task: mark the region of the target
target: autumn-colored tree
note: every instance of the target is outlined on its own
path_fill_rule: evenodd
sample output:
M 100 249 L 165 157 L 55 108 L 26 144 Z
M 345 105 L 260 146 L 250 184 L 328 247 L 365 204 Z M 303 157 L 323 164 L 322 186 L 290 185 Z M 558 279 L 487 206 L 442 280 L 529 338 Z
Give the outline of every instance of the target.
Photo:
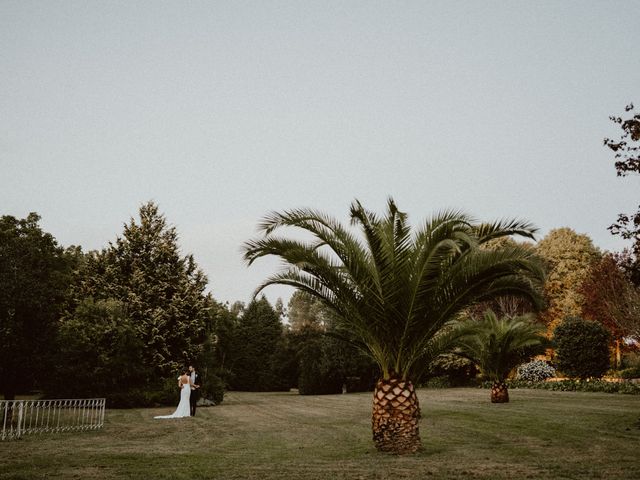
M 549 334 L 564 318 L 571 316 L 581 316 L 584 303 L 584 298 L 580 290 L 582 284 L 589 275 L 591 265 L 600 258 L 601 254 L 587 235 L 577 233 L 571 229 L 566 227 L 552 230 L 536 245 L 536 253 L 546 261 L 548 270 L 545 286 L 545 295 L 547 302 L 547 308 L 541 318 L 547 326 Z
M 590 270 L 589 275 L 582 284 L 579 292 L 584 298 L 583 314 L 587 320 L 596 321 L 604 325 L 609 332 L 614 343 L 616 354 L 616 365 L 620 366 L 620 347 L 622 338 L 629 334 L 627 316 L 633 313 L 626 311 L 625 305 L 628 299 L 628 292 L 633 286 L 617 263 L 614 255 L 608 254 L 603 256 L 601 260 L 593 264 Z

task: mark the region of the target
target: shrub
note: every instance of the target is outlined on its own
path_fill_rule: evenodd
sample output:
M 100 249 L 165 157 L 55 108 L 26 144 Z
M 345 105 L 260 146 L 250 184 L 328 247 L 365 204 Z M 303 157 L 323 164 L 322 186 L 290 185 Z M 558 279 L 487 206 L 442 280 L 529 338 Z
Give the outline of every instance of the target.
M 640 368 L 640 353 L 632 351 L 625 353 L 622 360 L 622 364 L 624 368 L 630 368 L 635 367 Z
M 426 375 L 427 378 L 426 383 L 427 385 L 432 378 L 444 377 L 448 379 L 450 386 L 460 386 L 467 385 L 473 382 L 478 372 L 477 367 L 469 360 L 453 354 L 444 354 L 436 358 L 430 365 Z
M 546 382 L 528 382 L 516 380 L 507 380 L 507 386 L 511 389 L 523 388 L 532 389 L 541 389 L 555 391 L 578 391 L 583 392 L 614 393 L 640 395 L 640 384 L 635 384 L 627 382 L 609 382 L 601 380 L 569 380 Z M 481 387 L 487 389 L 491 388 L 493 382 L 487 381 L 481 384 Z
M 619 373 L 620 378 L 628 379 L 635 378 L 640 378 L 640 367 L 633 367 L 622 370 Z
M 224 388 L 224 384 L 221 378 L 216 375 L 211 374 L 207 376 L 207 377 L 201 387 L 201 395 L 205 398 L 213 401 L 217 406 L 223 402 L 225 389 Z
M 609 369 L 610 362 L 609 349 L 609 334 L 601 324 L 584 320 L 579 318 L 568 318 L 554 329 L 554 340 L 556 348 L 558 370 L 570 377 L 584 379 L 592 377 L 599 378 Z
M 443 389 L 452 387 L 449 377 L 445 376 L 439 376 L 431 378 L 426 382 L 425 387 L 435 389 Z
M 554 368 L 549 365 L 544 361 L 540 360 L 535 360 L 530 362 L 522 364 L 517 368 L 517 374 L 516 378 L 519 380 L 531 382 L 540 382 L 550 378 L 554 377 L 556 373 Z

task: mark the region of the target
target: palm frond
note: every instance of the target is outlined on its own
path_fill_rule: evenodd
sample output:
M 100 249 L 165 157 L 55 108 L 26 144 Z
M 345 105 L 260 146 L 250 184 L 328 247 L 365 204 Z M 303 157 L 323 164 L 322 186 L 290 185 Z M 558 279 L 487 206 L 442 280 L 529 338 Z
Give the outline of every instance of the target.
M 534 323 L 527 317 L 512 317 L 497 318 L 494 312 L 488 310 L 480 321 L 469 319 L 459 324 L 456 354 L 474 362 L 485 376 L 494 381 L 503 381 L 507 375 L 523 358 L 524 348 L 543 345 L 546 341 L 542 333 L 542 326 Z
M 453 210 L 438 213 L 413 233 L 406 214 L 389 197 L 385 214 L 381 216 L 367 210 L 356 199 L 350 207 L 351 225 L 360 232 L 358 236 L 330 216 L 311 209 L 298 209 L 267 215 L 260 224 L 261 238 L 246 242 L 243 247 L 245 261 L 249 264 L 265 256 L 277 256 L 289 268 L 269 278 L 258 287 L 256 293 L 273 284 L 289 285 L 308 292 L 338 313 L 342 328 L 346 329 L 364 345 L 379 364 L 385 376 L 394 371 L 406 378 L 421 369 L 450 336 L 459 335 L 442 328 L 467 307 L 485 298 L 508 293 L 537 301 L 544 273 L 539 261 L 528 248 L 507 246 L 489 250 L 479 247 L 491 239 L 512 235 L 532 236 L 535 229 L 525 222 L 506 220 L 478 225 L 469 215 Z M 311 240 L 297 241 L 275 233 L 289 227 L 301 229 L 311 235 Z

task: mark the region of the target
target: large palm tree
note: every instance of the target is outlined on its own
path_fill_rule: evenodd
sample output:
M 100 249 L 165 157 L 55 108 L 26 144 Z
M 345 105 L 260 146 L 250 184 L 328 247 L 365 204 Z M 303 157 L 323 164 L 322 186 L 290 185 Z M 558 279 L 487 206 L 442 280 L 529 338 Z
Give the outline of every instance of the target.
M 339 326 L 355 338 L 380 366 L 381 376 L 375 388 L 372 420 L 374 443 L 379 450 L 400 453 L 416 451 L 420 446 L 419 427 L 419 405 L 412 381 L 449 340 L 451 330 L 442 328 L 464 309 L 477 302 L 500 295 L 522 295 L 538 305 L 543 272 L 541 264 L 531 251 L 516 245 L 495 249 L 480 248 L 482 244 L 497 238 L 513 235 L 533 238 L 535 230 L 530 224 L 514 220 L 479 224 L 460 212 L 446 211 L 433 217 L 413 233 L 407 221 L 407 215 L 399 211 L 393 200 L 389 199 L 386 215 L 379 216 L 367 210 L 356 200 L 350 207 L 351 224 L 359 228 L 354 233 L 331 217 L 315 210 L 301 209 L 269 214 L 259 225 L 262 236 L 244 244 L 244 256 L 249 265 L 262 256 L 277 256 L 286 264 L 285 269 L 264 281 L 256 290 L 256 294 L 268 285 L 281 284 L 293 286 L 314 296 L 337 313 Z M 297 227 L 310 234 L 311 240 L 300 240 L 274 233 L 288 227 Z
M 508 389 L 505 380 L 512 369 L 520 363 L 536 353 L 536 347 L 541 348 L 548 342 L 543 334 L 544 327 L 531 321 L 528 316 L 508 317 L 498 318 L 493 311 L 487 310 L 480 320 L 468 319 L 458 325 L 456 329 L 458 333 L 456 353 L 474 362 L 480 370 L 484 378 L 493 382 L 491 390 L 491 403 L 509 403 Z

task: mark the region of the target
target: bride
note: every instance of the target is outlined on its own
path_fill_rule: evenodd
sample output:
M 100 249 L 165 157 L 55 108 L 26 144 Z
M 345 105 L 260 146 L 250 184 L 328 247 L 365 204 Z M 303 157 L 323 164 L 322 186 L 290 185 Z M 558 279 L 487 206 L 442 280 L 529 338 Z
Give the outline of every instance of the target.
M 186 369 L 179 378 L 178 376 L 178 386 L 181 388 L 180 401 L 177 408 L 173 414 L 162 416 L 154 416 L 155 419 L 177 418 L 190 417 L 190 399 L 192 383 Z

